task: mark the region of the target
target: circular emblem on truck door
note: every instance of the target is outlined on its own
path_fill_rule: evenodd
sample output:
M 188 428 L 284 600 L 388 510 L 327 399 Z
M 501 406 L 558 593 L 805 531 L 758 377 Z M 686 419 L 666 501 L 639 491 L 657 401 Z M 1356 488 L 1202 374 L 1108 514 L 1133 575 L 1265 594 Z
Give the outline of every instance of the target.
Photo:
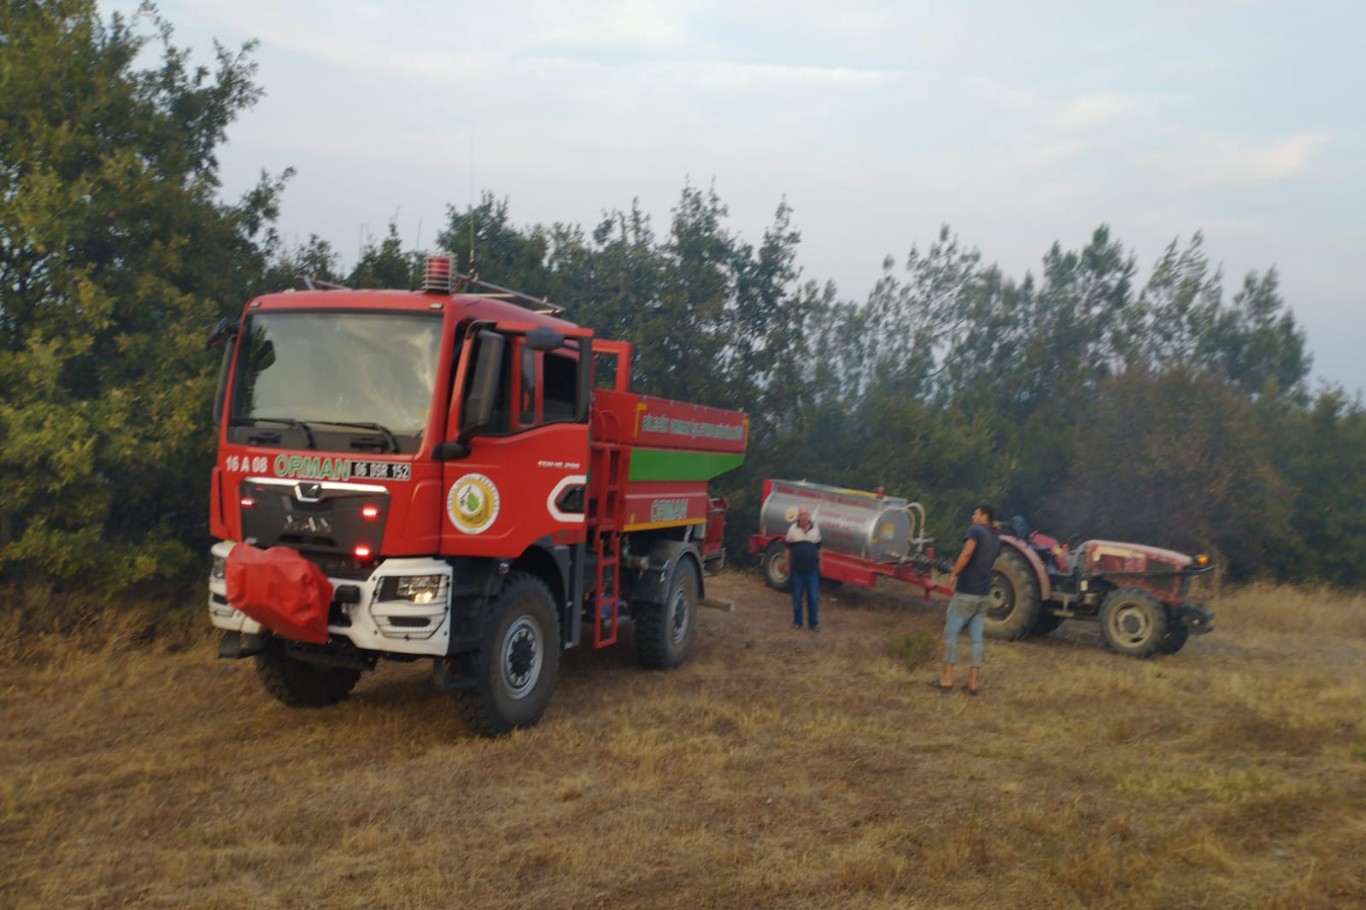
M 496 486 L 489 478 L 481 474 L 471 473 L 461 477 L 452 485 L 447 498 L 447 509 L 450 519 L 457 529 L 468 534 L 479 534 L 493 524 L 499 512 L 499 496 Z

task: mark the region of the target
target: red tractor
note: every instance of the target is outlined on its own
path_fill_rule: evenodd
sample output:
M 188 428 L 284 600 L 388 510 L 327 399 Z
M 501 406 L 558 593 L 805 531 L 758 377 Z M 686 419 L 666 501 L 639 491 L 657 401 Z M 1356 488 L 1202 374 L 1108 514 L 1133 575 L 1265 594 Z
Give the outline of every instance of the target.
M 1083 541 L 1073 548 L 1036 530 L 1032 532 L 1018 515 L 1001 538 L 1003 547 L 994 567 L 992 603 L 986 622 L 986 634 L 1008 640 L 1052 632 L 1066 619 L 1097 620 L 1106 645 L 1119 653 L 1144 658 L 1161 653 L 1174 654 L 1184 646 L 1190 635 L 1210 632 L 1213 615 L 1205 606 L 1188 602 L 1190 579 L 1210 571 L 1209 559 L 1204 554 L 1193 556 L 1148 545 L 1100 540 Z

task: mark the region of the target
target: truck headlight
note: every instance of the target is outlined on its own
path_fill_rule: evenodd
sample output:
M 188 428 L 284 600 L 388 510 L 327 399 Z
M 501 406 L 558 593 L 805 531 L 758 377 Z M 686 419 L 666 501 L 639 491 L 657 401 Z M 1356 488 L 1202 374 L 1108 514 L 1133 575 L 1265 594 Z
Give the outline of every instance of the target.
M 426 604 L 436 602 L 442 595 L 444 576 L 439 574 L 429 575 L 397 576 L 384 579 L 382 583 L 379 598 L 386 601 L 401 600 L 416 604 Z

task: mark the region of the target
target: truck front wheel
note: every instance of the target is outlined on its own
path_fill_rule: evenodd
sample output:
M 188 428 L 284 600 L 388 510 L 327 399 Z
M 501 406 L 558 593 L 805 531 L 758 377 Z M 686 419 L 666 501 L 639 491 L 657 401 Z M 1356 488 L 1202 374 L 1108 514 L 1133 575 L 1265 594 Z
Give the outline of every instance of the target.
M 984 625 L 985 634 L 994 638 L 1008 640 L 1020 639 L 1034 629 L 1041 609 L 1039 584 L 1029 564 L 1022 555 L 1012 549 L 1003 549 L 994 563 L 989 606 Z
M 291 707 L 324 707 L 336 704 L 347 697 L 361 676 L 360 670 L 320 666 L 289 657 L 282 639 L 272 636 L 267 641 L 265 650 L 254 657 L 256 672 L 267 691 L 282 703 Z
M 790 566 L 788 561 L 787 544 L 781 540 L 774 540 L 767 545 L 762 558 L 762 566 L 765 582 L 772 588 L 776 590 L 786 592 L 791 590 Z
M 664 603 L 633 603 L 635 646 L 640 663 L 650 669 L 668 669 L 680 665 L 686 657 L 695 636 L 696 624 L 698 582 L 693 565 L 688 559 L 680 559 L 674 566 Z
M 476 685 L 455 693 L 457 711 L 468 726 L 480 735 L 493 736 L 536 724 L 548 705 L 557 678 L 561 652 L 559 624 L 550 591 L 541 580 L 527 573 L 510 574 L 494 605 L 476 662 Z
M 1102 636 L 1107 646 L 1118 653 L 1141 658 L 1146 658 L 1159 651 L 1168 633 L 1168 618 L 1165 608 L 1149 593 L 1137 588 L 1120 588 L 1108 594 L 1102 604 L 1099 617 Z

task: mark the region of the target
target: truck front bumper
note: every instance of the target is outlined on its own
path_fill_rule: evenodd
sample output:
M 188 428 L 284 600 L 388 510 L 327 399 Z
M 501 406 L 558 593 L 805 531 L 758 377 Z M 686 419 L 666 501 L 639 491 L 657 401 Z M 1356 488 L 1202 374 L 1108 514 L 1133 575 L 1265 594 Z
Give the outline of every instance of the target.
M 344 640 L 362 651 L 423 656 L 444 657 L 448 652 L 451 631 L 450 612 L 452 569 L 447 562 L 426 558 L 394 558 L 379 562 L 367 579 L 329 578 L 334 591 L 328 622 L 329 638 Z M 260 623 L 233 607 L 228 598 L 224 564 L 235 543 L 221 540 L 212 547 L 213 565 L 209 580 L 208 606 L 212 625 L 227 632 L 239 633 L 242 641 L 267 631 Z M 417 595 L 399 596 L 402 579 L 435 579 Z

